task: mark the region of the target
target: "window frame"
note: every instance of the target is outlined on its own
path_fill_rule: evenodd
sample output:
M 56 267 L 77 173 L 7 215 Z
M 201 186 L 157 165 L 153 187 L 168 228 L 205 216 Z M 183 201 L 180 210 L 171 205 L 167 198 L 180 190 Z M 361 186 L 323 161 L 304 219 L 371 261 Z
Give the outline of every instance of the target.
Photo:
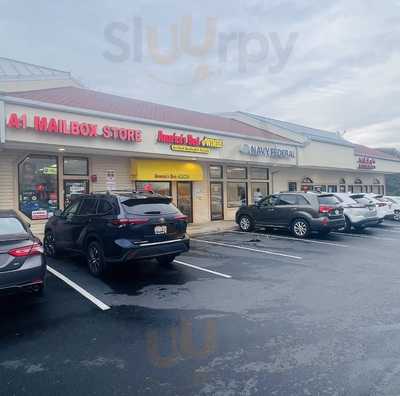
M 63 168 L 63 176 L 68 176 L 85 177 L 89 177 L 89 159 L 86 157 L 68 156 L 63 156 L 62 160 Z M 65 170 L 65 160 L 69 160 L 67 159 L 78 160 L 85 160 L 86 162 L 86 174 L 76 174 L 66 173 Z
M 234 180 L 232 181 L 241 180 L 247 181 L 248 179 L 248 169 L 245 165 L 244 167 L 240 166 L 226 166 L 226 178 L 229 180 Z M 228 173 L 230 168 L 244 169 L 245 171 L 245 177 L 236 178 L 234 177 L 229 176 L 229 174 Z
M 137 183 L 168 183 L 169 187 L 169 192 L 171 194 L 166 196 L 171 197 L 172 197 L 173 192 L 172 189 L 172 181 L 167 181 L 169 180 L 164 181 L 158 180 L 154 181 L 148 180 L 136 180 L 134 181 L 135 185 L 135 190 L 138 191 L 137 187 Z
M 210 179 L 211 180 L 222 180 L 223 178 L 224 173 L 223 170 L 223 166 L 221 165 L 214 165 L 210 164 L 208 168 Z M 219 168 L 220 172 L 219 175 L 221 176 L 217 177 L 212 176 L 211 172 L 211 168 Z
M 227 181 L 226 184 L 227 204 L 227 208 L 232 209 L 237 208 L 241 208 L 239 207 L 244 206 L 248 205 L 248 184 L 247 180 L 239 179 L 237 180 L 244 180 L 242 181 L 235 181 L 235 179 L 231 180 L 233 181 Z M 229 184 L 244 184 L 245 186 L 245 192 L 246 196 L 245 199 L 245 203 L 241 205 L 230 205 L 229 202 Z
M 265 168 L 260 166 L 258 167 L 251 166 L 249 170 L 249 176 L 248 178 L 252 181 L 257 181 L 268 182 L 270 179 L 269 168 Z M 267 177 L 265 178 L 254 177 L 252 174 L 253 169 L 254 170 L 259 170 L 266 171 Z
M 29 216 L 22 211 L 20 205 L 21 187 L 20 180 L 21 176 L 21 172 L 20 168 L 22 164 L 27 160 L 25 159 L 37 158 L 48 159 L 50 158 L 55 159 L 57 166 L 56 184 L 57 202 L 57 206 L 56 210 L 60 210 L 60 188 L 59 184 L 60 184 L 59 158 L 57 155 L 35 154 L 27 154 L 22 160 L 18 162 L 17 167 L 17 183 L 18 199 L 17 197 L 18 205 L 18 211 L 28 218 L 32 221 L 44 221 L 37 219 L 32 219 L 32 214 Z

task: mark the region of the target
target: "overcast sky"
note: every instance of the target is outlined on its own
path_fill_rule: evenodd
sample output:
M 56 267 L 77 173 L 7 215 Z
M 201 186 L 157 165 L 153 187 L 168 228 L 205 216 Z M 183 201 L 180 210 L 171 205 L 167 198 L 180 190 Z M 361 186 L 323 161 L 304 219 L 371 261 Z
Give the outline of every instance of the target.
M 346 137 L 354 141 L 374 146 L 400 146 L 400 117 L 398 104 L 400 100 L 400 0 L 339 0 L 332 2 L 297 0 L 204 0 L 200 1 L 166 0 L 95 0 L 82 2 L 39 0 L 30 2 L 16 0 L 8 1 L 0 0 L 2 12 L 0 18 L 1 56 L 70 71 L 87 87 L 120 95 L 207 112 L 221 112 L 242 110 L 328 130 L 346 132 Z

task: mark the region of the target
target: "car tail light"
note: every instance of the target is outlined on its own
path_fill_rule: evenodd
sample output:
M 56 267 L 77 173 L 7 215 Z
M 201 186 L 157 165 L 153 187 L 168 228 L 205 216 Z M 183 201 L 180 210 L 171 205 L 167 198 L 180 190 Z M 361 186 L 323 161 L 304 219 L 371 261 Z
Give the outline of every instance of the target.
M 319 212 L 319 213 L 324 214 L 329 214 L 333 212 L 334 211 L 334 207 L 325 205 L 320 205 Z
M 149 220 L 149 218 L 121 218 L 123 219 L 118 219 L 112 220 L 112 224 L 118 226 L 133 225 L 137 225 L 146 224 Z
M 34 243 L 34 244 L 17 248 L 9 250 L 8 254 L 14 257 L 25 257 L 43 254 L 43 249 L 40 243 Z
M 177 215 L 173 218 L 176 220 L 187 221 L 188 217 L 185 215 L 184 215 L 180 214 L 182 215 Z

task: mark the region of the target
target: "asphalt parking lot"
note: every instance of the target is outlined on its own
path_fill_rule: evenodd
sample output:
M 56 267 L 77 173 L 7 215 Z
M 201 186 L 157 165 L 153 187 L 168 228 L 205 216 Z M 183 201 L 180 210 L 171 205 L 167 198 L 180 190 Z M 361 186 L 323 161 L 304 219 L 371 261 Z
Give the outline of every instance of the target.
M 235 231 L 199 235 L 192 239 L 191 252 L 181 256 L 171 269 L 165 269 L 152 260 L 117 269 L 103 281 L 90 276 L 80 258 L 66 258 L 50 262 L 45 295 L 35 300 L 26 295 L 0 297 L 1 324 L 0 329 L 0 373 L 2 394 L 11 395 L 97 394 L 118 395 L 134 394 L 153 395 L 237 395 L 269 394 L 284 395 L 398 395 L 400 386 L 400 267 L 398 256 L 400 223 L 386 222 L 382 226 L 347 235 L 334 233 L 322 239 L 315 236 L 309 240 L 297 240 L 282 232 L 266 231 L 245 234 Z

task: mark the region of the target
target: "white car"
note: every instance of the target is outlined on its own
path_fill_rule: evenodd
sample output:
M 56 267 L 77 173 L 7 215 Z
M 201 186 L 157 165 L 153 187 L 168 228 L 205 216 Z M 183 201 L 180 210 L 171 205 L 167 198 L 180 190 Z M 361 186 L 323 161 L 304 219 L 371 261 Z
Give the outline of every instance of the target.
M 389 201 L 392 202 L 392 208 L 394 211 L 394 220 L 399 221 L 400 221 L 400 197 L 396 196 L 385 196 L 384 198 Z
M 379 220 L 376 206 L 373 202 L 369 203 L 367 200 L 364 202 L 357 202 L 355 199 L 351 198 L 349 194 L 345 193 L 332 193 L 340 202 L 344 210 L 344 214 L 346 223 L 344 230 L 346 232 L 350 232 L 353 227 L 357 230 L 359 230 L 369 226 L 373 226 L 378 224 Z M 353 194 L 356 195 L 361 195 L 363 194 Z
M 382 194 L 368 194 L 366 195 L 378 202 L 378 211 L 379 213 L 379 208 L 381 208 L 385 215 L 384 219 L 393 219 L 394 215 L 394 211 L 393 204 L 391 201 L 386 200 Z
M 383 222 L 387 214 L 387 210 L 384 208 L 388 206 L 388 204 L 387 203 L 376 200 L 378 199 L 372 198 L 369 194 L 363 193 L 351 193 L 349 196 L 357 202 L 361 204 L 367 205 L 371 205 L 371 204 L 375 205 L 377 211 L 378 223 L 379 224 Z

